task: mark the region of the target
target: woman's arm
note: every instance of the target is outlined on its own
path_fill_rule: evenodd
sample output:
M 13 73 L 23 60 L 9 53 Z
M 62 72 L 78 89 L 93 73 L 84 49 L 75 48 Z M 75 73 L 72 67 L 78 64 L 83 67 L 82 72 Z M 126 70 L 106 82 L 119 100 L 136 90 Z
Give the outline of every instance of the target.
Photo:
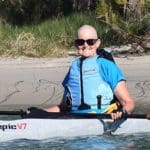
M 125 81 L 120 81 L 117 85 L 114 90 L 114 93 L 122 105 L 123 106 L 123 110 L 127 111 L 127 113 L 130 113 L 134 110 L 135 106 L 135 102 L 130 95 L 128 91 L 128 89 Z M 112 113 L 111 116 L 113 120 L 116 120 L 122 117 L 122 112 L 120 111 L 114 113 Z
M 134 101 L 130 95 L 125 81 L 120 81 L 117 85 L 115 89 L 114 88 L 114 92 L 116 96 L 122 105 L 124 110 L 125 109 L 128 113 L 131 113 L 133 110 L 135 106 L 135 102 Z

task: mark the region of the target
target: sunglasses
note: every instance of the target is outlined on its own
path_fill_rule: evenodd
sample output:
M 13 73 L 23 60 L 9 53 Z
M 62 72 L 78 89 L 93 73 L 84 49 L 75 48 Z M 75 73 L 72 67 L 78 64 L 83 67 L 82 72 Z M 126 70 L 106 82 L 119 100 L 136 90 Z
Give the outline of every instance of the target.
M 98 39 L 86 39 L 88 40 L 80 39 L 76 39 L 75 41 L 75 45 L 80 46 L 84 45 L 85 42 L 90 46 L 94 45 Z

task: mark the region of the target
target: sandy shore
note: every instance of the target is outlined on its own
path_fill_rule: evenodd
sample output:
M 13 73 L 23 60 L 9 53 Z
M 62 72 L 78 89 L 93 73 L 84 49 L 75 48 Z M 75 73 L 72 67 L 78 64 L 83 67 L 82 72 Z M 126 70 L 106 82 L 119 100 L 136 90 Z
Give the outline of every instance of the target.
M 61 80 L 62 81 L 67 71 L 73 57 L 44 59 L 19 57 L 15 59 L 9 58 L 0 58 L 0 77 L 1 75 L 0 82 L 0 109 L 5 109 L 7 108 L 14 109 L 26 108 L 30 106 L 34 106 L 45 107 L 56 104 L 60 103 L 63 91 L 61 84 Z M 135 57 L 119 58 L 114 58 L 123 71 L 127 79 L 127 83 L 131 94 L 137 102 L 137 106 L 142 104 L 145 111 L 148 110 L 148 104 L 150 100 L 150 55 L 146 56 Z

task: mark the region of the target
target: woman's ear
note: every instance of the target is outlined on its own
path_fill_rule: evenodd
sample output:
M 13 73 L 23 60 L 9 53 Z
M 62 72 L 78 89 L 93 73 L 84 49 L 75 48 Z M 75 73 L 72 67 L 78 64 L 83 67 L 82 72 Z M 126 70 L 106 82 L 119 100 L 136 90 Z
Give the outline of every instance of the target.
M 101 40 L 99 38 L 96 43 L 96 48 L 99 48 L 101 44 Z

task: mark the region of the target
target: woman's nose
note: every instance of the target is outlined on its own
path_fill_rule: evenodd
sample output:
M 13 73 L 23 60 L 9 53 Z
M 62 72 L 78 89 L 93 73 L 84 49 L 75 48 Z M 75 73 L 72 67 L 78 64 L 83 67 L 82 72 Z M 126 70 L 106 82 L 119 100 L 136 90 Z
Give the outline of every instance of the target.
M 85 40 L 83 47 L 84 46 L 85 47 L 89 46 Z

